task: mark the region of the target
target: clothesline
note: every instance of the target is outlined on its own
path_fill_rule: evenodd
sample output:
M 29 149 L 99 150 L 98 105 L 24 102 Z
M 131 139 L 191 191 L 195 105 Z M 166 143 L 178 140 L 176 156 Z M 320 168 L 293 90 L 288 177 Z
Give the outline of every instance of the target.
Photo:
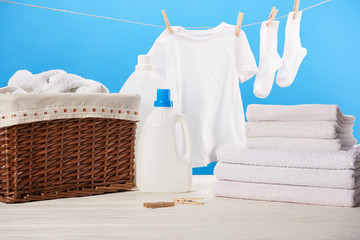
M 20 5 L 37 8 L 45 9 L 59 12 L 63 12 L 73 14 L 86 16 L 91 17 L 106 19 L 116 21 L 124 22 L 141 25 L 153 27 L 164 28 L 166 28 L 166 26 L 157 25 L 153 24 L 139 22 L 128 20 L 115 18 L 96 15 L 78 12 L 70 11 L 69 10 L 59 9 L 42 6 L 35 5 L 17 2 L 4 0 L 0 0 L 0 2 L 4 2 L 7 3 Z M 331 1 L 333 0 L 326 0 L 324 1 L 316 4 L 306 8 L 305 8 L 300 11 L 305 11 L 318 6 L 326 3 Z M 247 25 L 242 25 L 242 28 L 255 25 L 261 24 L 263 22 L 255 22 L 257 23 L 245 24 Z M 184 27 L 187 28 L 194 28 L 192 29 L 199 28 L 213 28 L 211 27 Z M 289 15 L 286 15 L 275 18 L 276 20 L 284 18 L 288 16 Z

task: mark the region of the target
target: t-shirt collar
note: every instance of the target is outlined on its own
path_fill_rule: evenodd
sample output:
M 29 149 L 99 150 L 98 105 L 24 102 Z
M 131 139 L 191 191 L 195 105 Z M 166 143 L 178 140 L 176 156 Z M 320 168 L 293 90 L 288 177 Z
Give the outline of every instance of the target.
M 201 30 L 185 29 L 184 27 L 178 26 L 173 27 L 175 35 L 194 40 L 206 40 L 211 38 L 218 34 L 223 28 L 226 24 L 225 22 L 221 22 L 218 26 L 208 29 Z

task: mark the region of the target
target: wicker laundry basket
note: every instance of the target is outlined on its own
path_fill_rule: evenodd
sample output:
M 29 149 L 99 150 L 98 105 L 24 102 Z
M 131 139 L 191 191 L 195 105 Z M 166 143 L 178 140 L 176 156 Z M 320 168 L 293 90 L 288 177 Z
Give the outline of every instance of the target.
M 136 123 L 138 119 L 139 97 L 135 95 L 105 94 L 0 94 L 0 201 L 7 203 L 25 202 L 37 200 L 55 199 L 66 197 L 76 197 L 128 190 L 134 187 L 134 146 Z

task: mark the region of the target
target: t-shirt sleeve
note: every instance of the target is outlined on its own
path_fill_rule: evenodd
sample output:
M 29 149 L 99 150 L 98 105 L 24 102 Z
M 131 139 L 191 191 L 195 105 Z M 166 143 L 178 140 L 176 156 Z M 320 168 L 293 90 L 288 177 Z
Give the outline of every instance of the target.
M 258 71 L 255 59 L 246 36 L 245 32 L 241 30 L 240 34 L 237 38 L 236 36 L 235 50 L 236 58 L 235 56 L 236 61 L 236 65 L 238 77 L 241 83 L 245 82 L 246 81 L 255 75 Z

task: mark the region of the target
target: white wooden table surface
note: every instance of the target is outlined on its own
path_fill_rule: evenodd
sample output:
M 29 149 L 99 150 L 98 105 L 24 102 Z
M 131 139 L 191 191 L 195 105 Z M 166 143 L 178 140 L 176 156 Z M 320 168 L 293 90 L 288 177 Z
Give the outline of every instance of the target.
M 185 194 L 145 194 L 135 191 L 88 197 L 35 202 L 20 204 L 0 204 L 0 240 L 15 239 L 155 239 L 287 239 L 331 239 L 344 240 L 349 239 L 360 240 L 360 208 L 325 207 L 283 203 L 277 203 L 221 198 L 214 198 L 211 193 L 211 185 L 214 180 L 214 176 L 194 176 L 194 182 L 192 191 Z M 204 197 L 206 202 L 204 206 L 188 205 L 181 205 L 167 208 L 151 209 L 142 208 L 143 202 L 160 201 L 171 201 L 173 197 Z

